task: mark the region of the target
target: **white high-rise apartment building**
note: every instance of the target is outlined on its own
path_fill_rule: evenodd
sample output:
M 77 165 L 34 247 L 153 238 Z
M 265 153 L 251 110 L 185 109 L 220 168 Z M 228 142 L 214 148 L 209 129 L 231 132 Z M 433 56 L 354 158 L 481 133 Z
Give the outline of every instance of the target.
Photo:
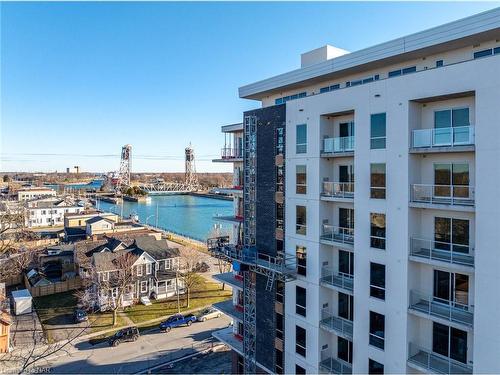
M 500 8 L 351 53 L 329 46 L 302 54 L 302 68 L 239 88 L 241 97 L 261 101 L 263 108 L 286 106 L 284 251 L 297 257 L 297 276 L 285 284 L 284 322 L 285 326 L 284 347 L 275 346 L 275 332 L 268 333 L 275 369 L 265 366 L 272 371 L 290 373 L 500 373 L 500 287 Z M 266 343 L 257 330 L 257 351 Z M 256 320 L 259 325 L 259 310 L 264 307 L 257 304 Z

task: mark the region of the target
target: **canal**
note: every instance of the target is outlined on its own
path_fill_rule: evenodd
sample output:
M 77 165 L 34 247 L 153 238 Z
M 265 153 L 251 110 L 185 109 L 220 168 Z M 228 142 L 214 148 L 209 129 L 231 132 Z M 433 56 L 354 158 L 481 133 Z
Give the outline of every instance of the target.
M 222 223 L 212 220 L 215 215 L 233 215 L 233 205 L 232 201 L 209 198 L 189 195 L 178 195 L 156 196 L 152 195 L 149 203 L 142 203 L 125 201 L 123 205 L 123 216 L 128 217 L 132 214 L 137 214 L 140 222 L 155 225 L 157 223 L 160 228 L 201 241 L 205 241 L 212 231 L 215 225 L 222 226 L 221 233 L 229 233 L 230 228 L 230 224 Z M 99 201 L 99 209 L 120 214 L 122 209 L 121 205 L 116 205 L 109 203 Z M 156 218 L 156 213 L 158 209 L 158 218 Z

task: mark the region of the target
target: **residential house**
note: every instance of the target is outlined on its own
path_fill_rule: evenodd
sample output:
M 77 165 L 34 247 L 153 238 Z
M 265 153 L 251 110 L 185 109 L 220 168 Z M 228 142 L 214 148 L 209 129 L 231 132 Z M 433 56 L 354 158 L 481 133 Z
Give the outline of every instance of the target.
M 55 197 L 57 194 L 55 190 L 53 189 L 48 188 L 44 187 L 35 187 L 31 188 L 24 188 L 17 191 L 18 201 L 22 202 L 30 200 L 35 199 L 52 196 Z

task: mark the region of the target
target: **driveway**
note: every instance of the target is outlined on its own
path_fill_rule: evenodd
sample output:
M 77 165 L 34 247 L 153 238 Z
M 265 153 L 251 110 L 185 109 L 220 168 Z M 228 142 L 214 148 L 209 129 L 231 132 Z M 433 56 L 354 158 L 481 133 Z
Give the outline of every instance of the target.
M 59 357 L 36 365 L 40 367 L 51 367 L 50 373 L 94 374 L 109 373 L 135 373 L 165 362 L 192 350 L 192 345 L 198 345 L 201 341 L 210 339 L 213 331 L 227 327 L 231 320 L 225 316 L 201 323 L 196 323 L 189 327 L 182 327 L 174 329 L 168 333 L 161 333 L 156 329 L 142 335 L 137 342 L 122 343 L 117 347 L 110 347 L 105 343 L 101 343 L 94 346 L 87 342 L 78 343 L 71 351 L 69 355 L 65 353 Z

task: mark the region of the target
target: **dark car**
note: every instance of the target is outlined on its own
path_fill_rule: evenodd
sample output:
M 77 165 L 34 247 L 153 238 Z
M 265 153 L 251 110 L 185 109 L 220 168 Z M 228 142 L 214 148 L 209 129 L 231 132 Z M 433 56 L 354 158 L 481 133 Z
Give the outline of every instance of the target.
M 73 314 L 73 319 L 74 323 L 79 323 L 83 322 L 88 321 L 88 316 L 86 311 L 80 309 L 76 309 Z
M 137 341 L 140 335 L 137 327 L 128 327 L 130 328 L 125 328 L 120 330 L 108 339 L 109 346 L 117 347 L 121 342 L 133 341 Z
M 161 332 L 168 332 L 173 328 L 185 325 L 190 326 L 194 321 L 195 323 L 197 319 L 193 314 L 189 314 L 185 316 L 181 314 L 177 314 L 170 316 L 167 320 L 160 323 L 160 327 L 159 327 Z

